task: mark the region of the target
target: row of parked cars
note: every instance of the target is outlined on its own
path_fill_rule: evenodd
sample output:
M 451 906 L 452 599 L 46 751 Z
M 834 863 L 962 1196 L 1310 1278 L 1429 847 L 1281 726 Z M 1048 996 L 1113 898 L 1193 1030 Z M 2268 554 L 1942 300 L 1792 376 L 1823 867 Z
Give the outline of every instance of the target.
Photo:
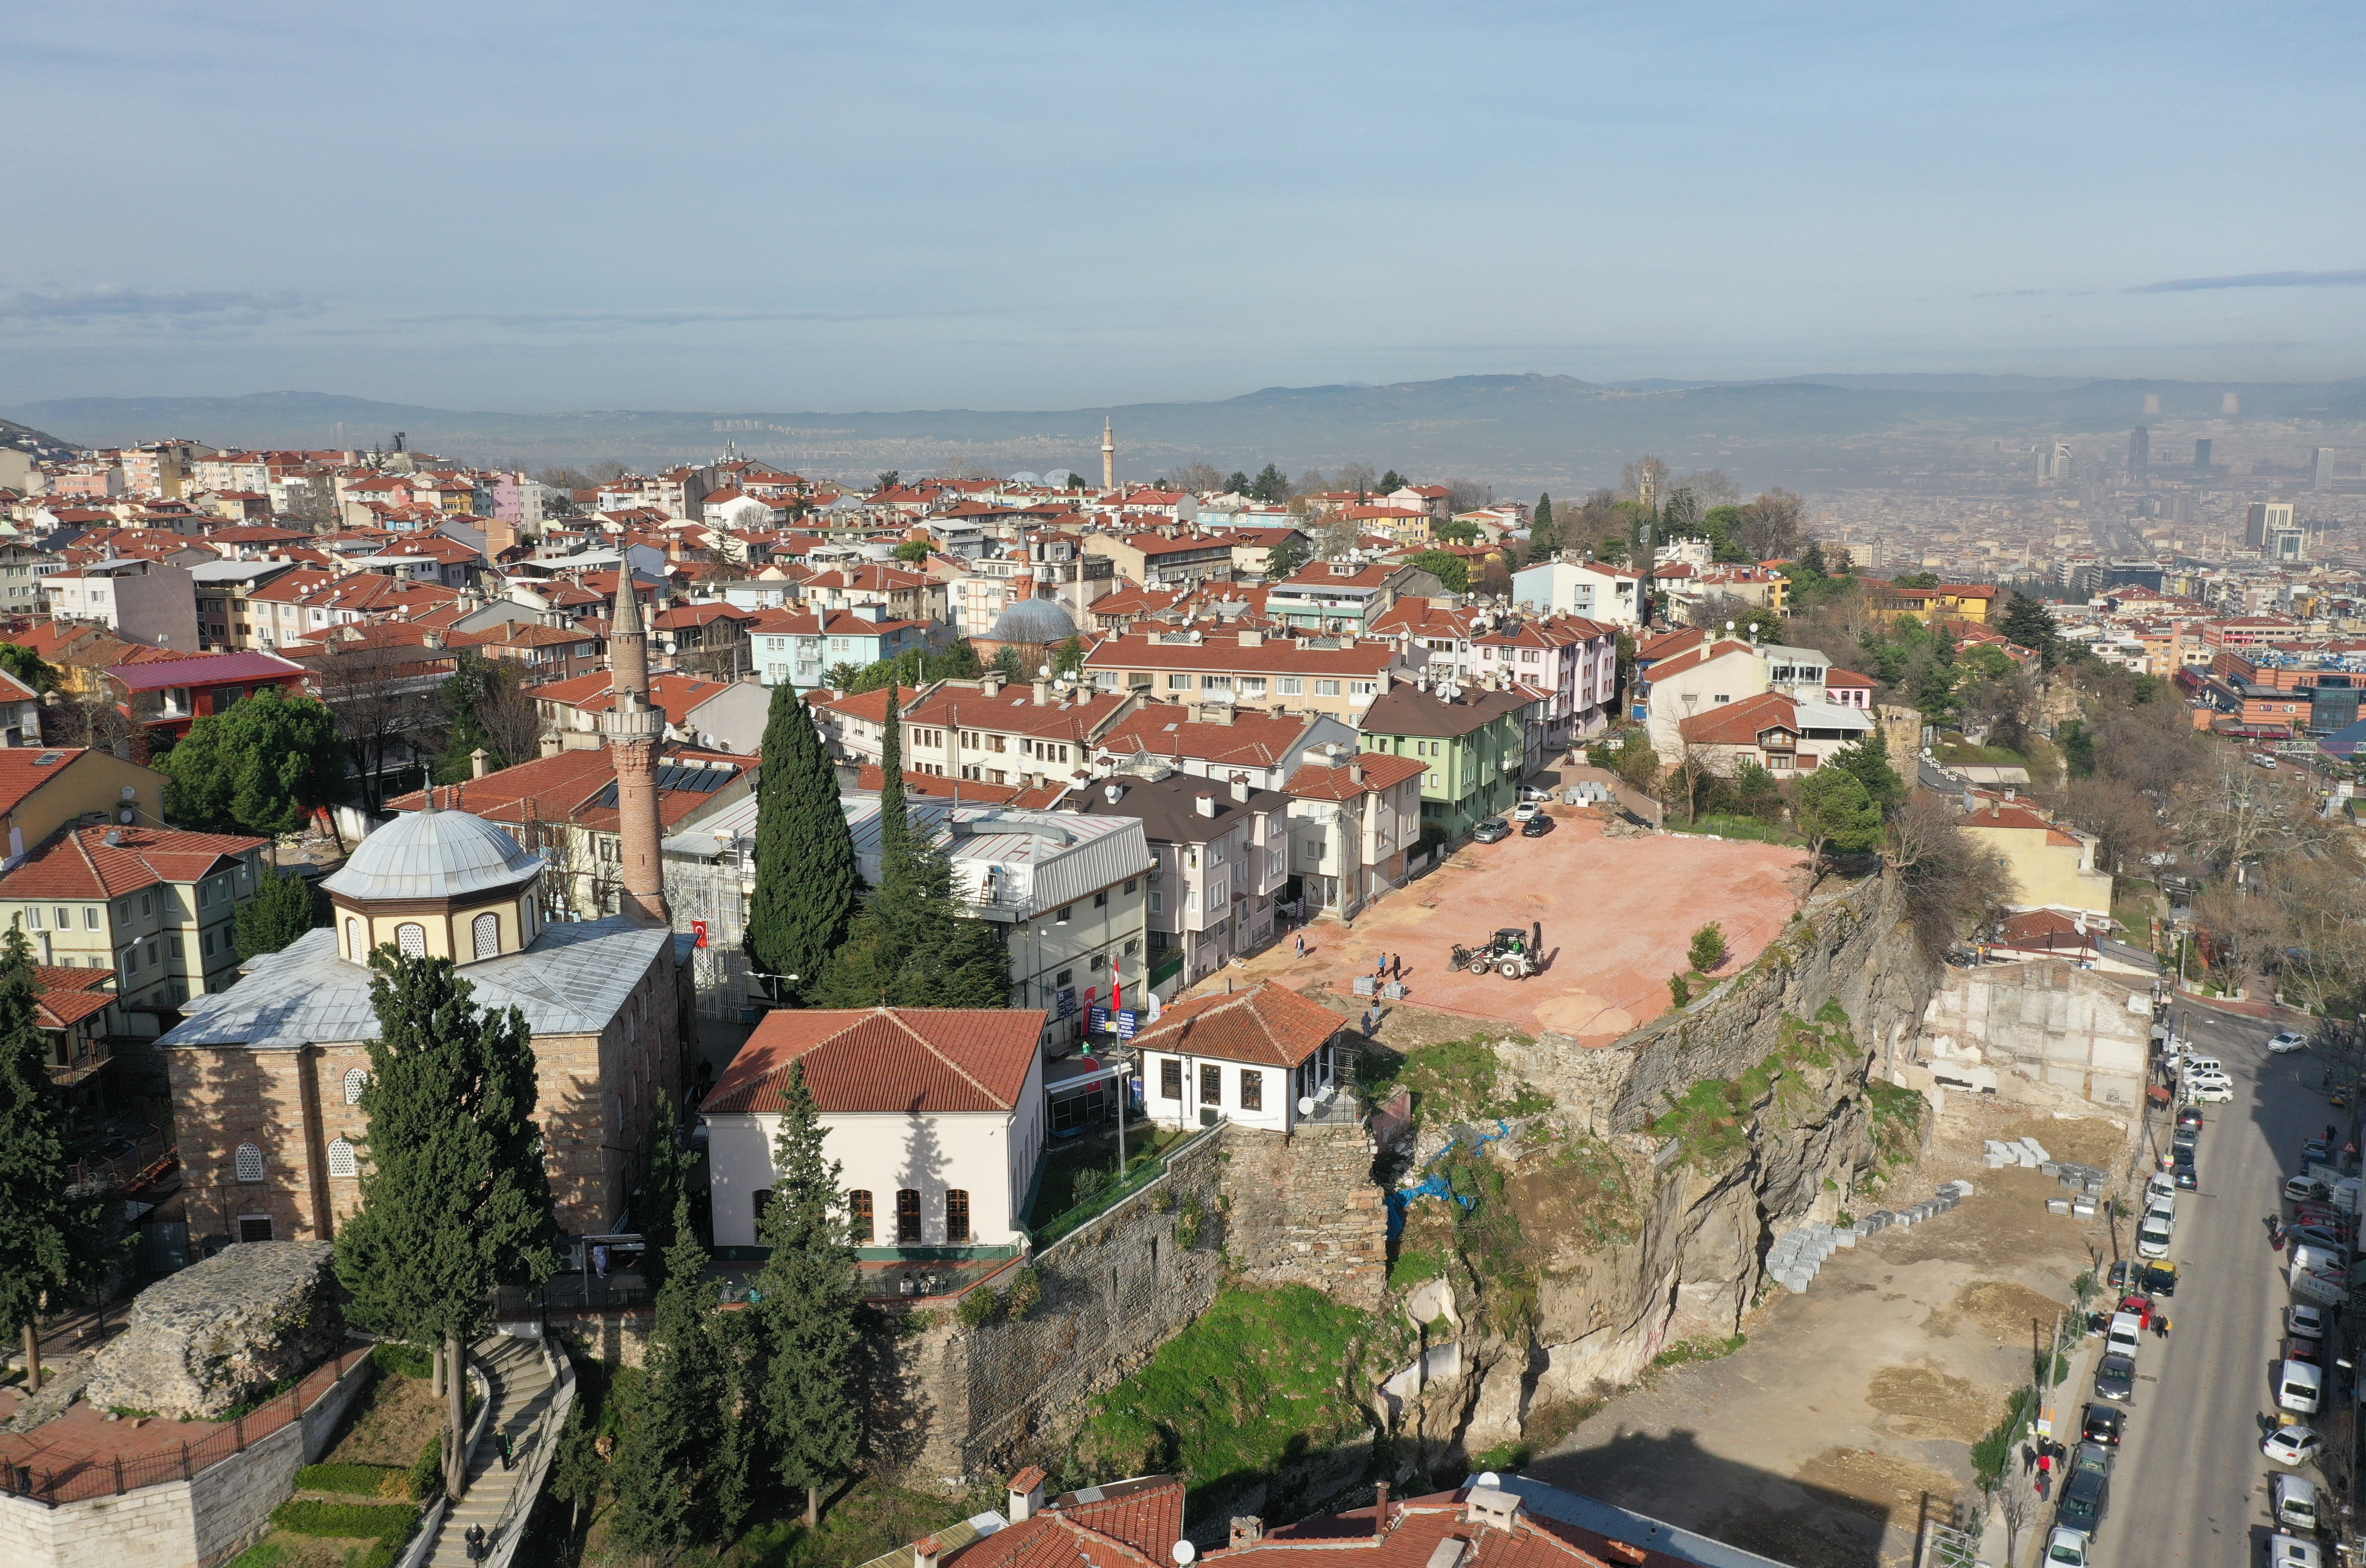
M 2315 1537 L 2323 1519 L 2317 1483 L 2297 1472 L 2320 1458 L 2323 1443 L 2311 1424 L 2326 1396 L 2327 1345 L 2336 1304 L 2346 1298 L 2349 1266 L 2356 1248 L 2357 1213 L 2334 1202 L 2330 1186 L 2315 1173 L 2328 1169 L 2335 1156 L 2329 1139 L 2307 1139 L 2301 1149 L 2301 1172 L 2285 1180 L 2281 1195 L 2291 1213 L 2280 1226 L 2286 1268 L 2296 1298 L 2285 1308 L 2285 1335 L 2275 1373 L 2275 1425 L 2261 1441 L 2262 1456 L 2280 1468 L 2270 1477 L 2270 1506 L 2275 1529 L 2268 1552 L 2271 1568 L 2319 1568 L 2324 1557 Z

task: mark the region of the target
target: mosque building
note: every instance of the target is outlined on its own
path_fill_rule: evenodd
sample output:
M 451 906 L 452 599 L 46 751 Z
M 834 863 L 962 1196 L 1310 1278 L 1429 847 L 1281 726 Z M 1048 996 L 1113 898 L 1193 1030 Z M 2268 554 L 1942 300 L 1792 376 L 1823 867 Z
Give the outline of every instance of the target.
M 370 833 L 325 885 L 333 922 L 249 964 L 229 989 L 190 998 L 180 1023 L 158 1040 L 170 1077 L 191 1230 L 242 1240 L 332 1239 L 338 1220 L 357 1206 L 366 1122 L 359 1104 L 378 1026 L 370 1000 L 369 954 L 380 947 L 452 960 L 481 1010 L 518 1008 L 534 1037 L 540 1121 L 560 1228 L 577 1236 L 621 1229 L 657 1104 L 680 1092 L 685 1043 L 693 1039 L 692 937 L 671 931 L 663 892 L 656 756 L 664 721 L 648 699 L 645 630 L 629 585 L 619 592 L 612 643 L 616 704 L 603 723 L 616 761 L 623 889 L 621 913 L 588 922 L 544 923 L 535 894 L 547 868 L 500 826 L 461 810 L 438 809 L 432 789 L 421 807 Z

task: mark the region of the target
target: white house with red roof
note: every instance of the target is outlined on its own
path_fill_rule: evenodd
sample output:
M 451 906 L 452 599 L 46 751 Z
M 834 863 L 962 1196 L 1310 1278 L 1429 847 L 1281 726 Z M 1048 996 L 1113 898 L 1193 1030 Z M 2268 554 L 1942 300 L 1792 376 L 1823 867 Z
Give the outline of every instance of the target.
M 1642 573 L 1632 568 L 1600 561 L 1555 559 L 1528 566 L 1512 574 L 1514 604 L 1538 611 L 1575 615 L 1632 631 L 1642 624 Z
M 1048 1133 L 1041 1043 L 1047 1018 L 1042 1010 L 779 1010 L 767 1014 L 702 1104 L 713 1200 L 713 1240 L 717 1247 L 758 1246 L 758 1223 L 778 1178 L 773 1151 L 794 1066 L 800 1066 L 825 1135 L 824 1156 L 839 1163 L 852 1240 L 868 1259 L 892 1258 L 897 1249 L 1018 1246 L 1026 1240 L 1026 1207 Z
M 1321 1099 L 1339 1081 L 1336 1040 L 1347 1025 L 1346 1018 L 1270 980 L 1245 992 L 1204 996 L 1170 1005 L 1132 1040 L 1142 1066 L 1145 1111 L 1152 1121 L 1173 1127 L 1211 1126 L 1221 1121 L 1285 1134 L 1309 1116 L 1298 1108 L 1301 1099 Z

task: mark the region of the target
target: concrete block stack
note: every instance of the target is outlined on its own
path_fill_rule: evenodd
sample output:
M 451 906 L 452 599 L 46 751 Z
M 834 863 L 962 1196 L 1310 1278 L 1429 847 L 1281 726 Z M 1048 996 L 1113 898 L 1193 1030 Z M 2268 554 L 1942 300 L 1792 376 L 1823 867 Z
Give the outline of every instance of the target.
M 2053 1175 L 2051 1156 L 2034 1138 L 2026 1136 L 2015 1141 L 1984 1140 L 1984 1160 L 1990 1169 L 2014 1166 L 2040 1168 Z
M 1968 1181 L 1943 1183 L 1933 1197 L 1897 1211 L 1876 1212 L 1843 1228 L 1817 1222 L 1778 1235 L 1765 1264 L 1768 1274 L 1795 1293 L 1803 1293 L 1824 1260 L 1839 1248 L 1854 1247 L 1858 1241 L 1893 1226 L 1907 1226 L 1951 1211 L 1975 1190 Z

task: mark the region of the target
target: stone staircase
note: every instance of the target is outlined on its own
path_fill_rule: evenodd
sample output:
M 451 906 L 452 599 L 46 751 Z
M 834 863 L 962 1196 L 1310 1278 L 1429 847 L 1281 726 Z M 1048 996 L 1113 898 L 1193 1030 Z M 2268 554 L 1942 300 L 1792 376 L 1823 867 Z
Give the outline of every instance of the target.
M 503 1533 L 523 1526 L 534 1500 L 515 1494 L 530 1475 L 538 1480 L 544 1469 L 531 1463 L 538 1447 L 557 1440 L 556 1427 L 547 1420 L 557 1386 L 539 1342 L 496 1335 L 473 1346 L 470 1359 L 488 1379 L 493 1410 L 490 1424 L 469 1457 L 466 1499 L 445 1512 L 422 1562 L 435 1568 L 469 1568 L 465 1535 L 473 1524 L 484 1527 L 490 1552 L 501 1545 Z M 497 1440 L 503 1432 L 513 1440 L 513 1468 L 502 1470 Z

